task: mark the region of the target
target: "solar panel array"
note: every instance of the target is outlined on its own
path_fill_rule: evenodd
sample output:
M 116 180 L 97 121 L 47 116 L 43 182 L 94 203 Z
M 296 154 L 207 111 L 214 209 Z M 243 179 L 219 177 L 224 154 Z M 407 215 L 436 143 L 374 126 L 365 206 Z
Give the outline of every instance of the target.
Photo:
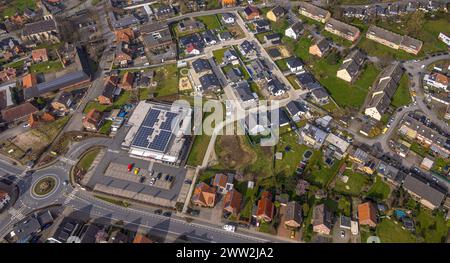
M 172 133 L 171 125 L 173 120 L 176 118 L 178 114 L 171 112 L 165 112 L 162 114 L 161 110 L 151 109 L 147 114 L 142 124 L 132 142 L 132 146 L 152 150 L 163 152 L 165 151 L 169 143 Z M 165 117 L 165 121 L 161 123 L 159 127 L 154 127 L 160 118 L 163 118 L 163 114 Z M 152 138 L 152 133 L 158 133 Z

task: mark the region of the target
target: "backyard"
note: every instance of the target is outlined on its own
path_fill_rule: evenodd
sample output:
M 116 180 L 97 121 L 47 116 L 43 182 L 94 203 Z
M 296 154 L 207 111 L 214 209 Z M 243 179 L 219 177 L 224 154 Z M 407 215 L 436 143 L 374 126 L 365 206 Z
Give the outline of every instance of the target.
M 335 191 L 346 195 L 357 196 L 361 194 L 361 192 L 364 188 L 369 182 L 367 175 L 349 170 L 346 170 L 343 174 L 344 176 L 348 176 L 348 180 L 346 184 L 339 178 L 336 179 L 336 183 L 334 189 Z
M 415 243 L 416 239 L 412 233 L 407 230 L 402 228 L 402 223 L 389 219 L 384 219 L 376 226 L 376 234 L 380 239 L 382 243 Z
M 30 69 L 32 73 L 44 73 L 57 72 L 63 69 L 63 67 L 60 61 L 58 60 L 54 61 L 48 61 L 35 64 L 31 65 Z
M 155 69 L 154 71 L 155 73 L 154 80 L 157 84 L 155 95 L 155 97 L 159 97 L 173 95 L 178 93 L 179 78 L 178 74 L 178 70 L 176 64 L 170 64 Z
M 429 243 L 440 243 L 445 242 L 449 228 L 445 220 L 445 216 L 441 211 L 437 212 L 431 211 L 425 208 L 421 208 L 416 218 L 416 232 L 424 238 L 424 242 Z
M 215 15 L 207 15 L 209 16 L 204 16 L 196 17 L 196 19 L 200 21 L 204 24 L 205 24 L 206 28 L 211 29 L 209 30 L 217 29 L 221 27 L 221 24 L 217 16 Z
M 307 169 L 310 169 L 310 173 L 306 179 L 313 184 L 323 187 L 327 186 L 336 174 L 340 166 L 343 161 L 335 160 L 333 165 L 330 167 L 325 163 L 324 158 L 321 152 L 314 152 L 312 158 L 311 156 L 310 162 Z
M 366 196 L 377 200 L 386 200 L 389 196 L 390 192 L 390 188 L 388 184 L 384 182 L 383 181 L 381 177 L 378 176 L 374 178 L 375 182 L 369 190 Z
M 6 8 L 2 9 L 2 18 L 6 16 L 13 16 L 16 12 L 23 13 L 26 8 L 36 9 L 36 1 L 34 0 L 13 0 L 8 3 L 8 4 Z
M 394 94 L 391 104 L 396 108 L 407 105 L 411 103 L 411 95 L 409 89 L 409 79 L 407 74 L 404 74 L 401 79 L 400 82 L 399 86 Z

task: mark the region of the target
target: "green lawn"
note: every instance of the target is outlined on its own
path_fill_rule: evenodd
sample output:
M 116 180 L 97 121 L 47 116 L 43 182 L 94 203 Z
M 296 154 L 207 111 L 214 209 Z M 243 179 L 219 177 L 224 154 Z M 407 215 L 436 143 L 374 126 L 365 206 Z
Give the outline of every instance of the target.
M 311 172 L 311 174 L 306 178 L 312 183 L 323 187 L 327 185 L 329 185 L 328 184 L 336 174 L 340 166 L 343 161 L 335 160 L 335 161 L 332 167 L 330 167 L 326 164 L 325 163 L 322 156 L 322 153 L 319 153 L 319 158 L 314 158 L 315 157 L 313 156 L 318 154 L 315 152 L 310 160 Z M 316 159 L 314 163 L 312 158 Z
M 3 11 L 2 14 L 3 18 L 5 16 L 12 16 L 17 12 L 21 13 L 22 14 L 25 9 L 28 8 L 33 9 L 33 11 L 36 7 L 36 1 L 34 0 L 10 0 L 6 7 Z
M 18 61 L 17 61 L 6 64 L 3 66 L 4 68 L 11 67 L 17 70 L 18 69 L 22 69 L 24 65 L 24 60 L 20 60 Z
M 407 74 L 404 74 L 401 79 L 400 82 L 399 86 L 394 94 L 391 104 L 396 108 L 410 104 L 412 100 L 411 99 L 411 95 L 409 89 L 409 79 Z
M 384 182 L 383 181 L 381 177 L 377 176 L 376 178 L 375 176 L 375 182 L 371 188 L 369 190 L 367 194 L 367 196 L 373 198 L 377 200 L 384 200 L 388 198 L 390 193 L 390 188 L 388 184 Z
M 332 42 L 337 44 L 338 45 L 342 46 L 346 48 L 348 48 L 353 44 L 352 42 L 337 35 L 331 33 L 327 31 L 324 30 L 320 33 L 327 38 L 332 40 Z
M 303 157 L 304 152 L 309 149 L 307 146 L 298 144 L 298 136 L 295 132 L 291 132 L 284 134 L 280 134 L 280 140 L 276 147 L 276 152 L 282 152 L 283 156 L 282 160 L 275 160 L 275 173 L 280 173 L 282 172 L 289 176 L 294 175 L 297 165 L 299 164 Z M 289 151 L 285 151 L 286 147 L 288 147 L 291 149 Z
M 429 210 L 424 208 L 421 208 L 416 218 L 416 232 L 423 237 L 426 243 L 444 243 L 449 229 L 446 223 L 443 212 L 436 212 L 436 214 Z
M 402 228 L 402 223 L 398 222 L 388 219 L 383 219 L 382 222 L 377 225 L 376 230 L 377 235 L 380 239 L 382 243 L 415 243 L 416 239 L 412 233 L 407 230 Z
M 221 27 L 221 24 L 217 16 L 215 15 L 207 15 L 209 16 L 204 16 L 196 17 L 196 19 L 200 21 L 204 24 L 205 24 L 206 28 L 210 29 L 211 30 L 216 29 Z
M 272 30 L 277 33 L 284 35 L 285 31 L 289 26 L 289 23 L 285 17 L 278 19 L 277 23 L 269 20 L 269 21 L 271 25 Z
M 282 72 L 287 71 L 289 69 L 286 63 L 287 59 L 287 58 L 284 59 L 276 60 L 275 63 Z
M 111 198 L 98 195 L 94 195 L 94 197 L 102 200 L 109 203 L 116 205 L 121 206 L 126 208 L 130 206 L 130 203 L 124 201 Z
M 224 53 L 230 48 L 224 48 L 222 49 L 214 50 L 213 53 L 214 58 L 217 63 L 218 64 L 220 65 L 223 61 Z
M 294 75 L 290 75 L 288 76 L 287 77 L 287 78 L 290 83 L 294 89 L 299 89 L 301 88 L 297 82 L 296 81 L 296 76 Z
M 110 120 L 106 120 L 100 128 L 99 131 L 99 133 L 107 135 L 109 135 L 110 131 L 111 131 L 112 121 Z
M 439 174 L 443 174 L 444 170 L 444 169 L 446 166 L 450 166 L 450 161 L 449 159 L 437 158 L 436 158 L 432 168 L 432 172 L 433 171 Z
M 365 175 L 361 173 L 354 172 L 350 170 L 346 170 L 343 175 L 348 176 L 348 179 L 347 183 L 345 183 L 337 177 L 336 182 L 334 189 L 336 191 L 340 193 L 349 195 L 353 196 L 357 196 L 361 194 L 362 189 L 368 184 L 368 177 Z
M 192 147 L 188 157 L 187 164 L 193 166 L 201 165 L 209 143 L 211 136 L 204 134 L 200 135 L 195 136 L 195 139 Z
M 271 31 L 269 31 L 267 32 L 259 33 L 255 35 L 256 39 L 262 44 L 266 43 L 265 42 L 264 36 L 267 35 L 275 33 Z
M 139 91 L 139 100 L 147 100 L 149 98 L 150 92 L 150 88 L 140 88 Z
M 79 161 L 77 165 L 78 168 L 83 170 L 84 171 L 88 171 L 91 166 L 93 162 L 101 150 L 100 148 L 97 148 L 93 149 L 84 154 L 82 158 Z
M 92 109 L 96 109 L 101 112 L 109 111 L 113 109 L 119 109 L 123 106 L 131 101 L 131 95 L 132 95 L 131 91 L 124 91 L 116 98 L 112 105 L 103 105 L 97 102 L 93 101 L 89 102 L 86 106 L 83 112 L 86 114 L 87 113 Z
M 93 0 L 91 1 L 92 5 L 94 5 L 95 6 L 101 3 L 103 1 L 101 0 Z
M 385 58 L 389 58 L 399 60 L 407 60 L 414 59 L 415 56 L 402 50 L 396 50 L 368 39 L 364 36 L 360 41 L 357 46 L 364 51 L 370 56 L 373 56 Z
M 178 93 L 179 78 L 178 74 L 178 70 L 176 64 L 170 64 L 155 69 L 155 75 L 154 79 L 157 83 L 157 85 L 155 97 L 159 97 L 164 96 L 173 95 Z
M 43 62 L 36 64 L 31 65 L 30 69 L 32 73 L 44 73 L 57 72 L 63 69 L 63 67 L 60 61 L 59 60 L 57 61 L 49 61 Z
M 420 156 L 423 157 L 427 156 L 429 152 L 429 150 L 430 149 L 426 148 L 417 142 L 415 141 L 411 143 L 411 145 L 410 150 L 414 152 Z

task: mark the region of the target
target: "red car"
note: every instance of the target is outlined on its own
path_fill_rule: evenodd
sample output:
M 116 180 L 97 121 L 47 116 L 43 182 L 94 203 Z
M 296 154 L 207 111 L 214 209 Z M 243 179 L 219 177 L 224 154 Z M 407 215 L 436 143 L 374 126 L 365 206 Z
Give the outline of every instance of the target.
M 128 172 L 132 172 L 131 171 L 133 167 L 133 164 L 131 163 L 129 164 L 128 165 Z

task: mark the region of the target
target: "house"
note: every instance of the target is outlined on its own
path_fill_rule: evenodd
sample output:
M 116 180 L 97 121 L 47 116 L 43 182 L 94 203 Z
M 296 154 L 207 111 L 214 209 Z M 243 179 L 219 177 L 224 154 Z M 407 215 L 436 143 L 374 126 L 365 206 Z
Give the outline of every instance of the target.
M 16 106 L 11 107 L 1 110 L 1 115 L 3 122 L 7 123 L 8 124 L 13 123 L 17 123 L 26 120 L 30 114 L 37 113 L 39 110 L 29 102 L 25 102 Z
M 288 113 L 289 113 L 293 120 L 297 122 L 298 120 L 299 122 L 302 117 L 308 118 L 311 116 L 309 112 L 309 108 L 303 101 L 297 100 L 292 100 L 286 105 L 286 109 Z
M 440 32 L 438 36 L 438 39 L 445 43 L 446 45 L 450 47 L 450 37 L 448 36 L 444 33 Z
M 331 46 L 329 41 L 325 38 L 321 38 L 321 39 L 316 41 L 313 45 L 310 46 L 309 50 L 309 54 L 314 55 L 320 57 L 324 57 L 327 52 L 331 50 Z
M 23 89 L 28 89 L 33 87 L 37 85 L 37 80 L 36 75 L 32 73 L 27 73 L 22 79 L 22 85 Z
M 221 85 L 220 84 L 219 80 L 215 74 L 211 73 L 203 75 L 199 78 L 201 85 L 202 90 L 212 90 L 220 88 Z
M 12 80 L 16 78 L 16 69 L 9 67 L 0 71 L 0 82 L 6 82 Z
M 39 113 L 34 113 L 29 115 L 28 121 L 29 127 L 33 127 L 31 128 L 37 127 L 40 123 L 45 122 L 51 122 L 55 121 L 55 117 L 49 113 L 47 112 L 40 113 L 38 112 Z
M 355 49 L 349 53 L 344 59 L 342 64 L 339 68 L 337 72 L 337 77 L 344 80 L 348 82 L 351 82 L 355 80 L 359 74 L 361 70 L 365 60 L 365 56 L 359 49 Z
M 273 218 L 274 212 L 274 205 L 272 201 L 272 197 L 270 193 L 266 191 L 264 191 L 261 196 L 261 200 L 258 200 L 257 208 L 256 212 L 254 216 L 257 220 L 267 222 L 271 222 Z
M 195 45 L 200 49 L 200 48 L 204 48 L 206 45 L 203 39 L 199 33 L 195 33 L 185 36 L 181 37 L 179 40 L 180 44 L 182 47 L 186 47 L 190 44 L 194 44 Z
M 250 104 L 257 101 L 258 100 L 258 96 L 250 89 L 250 86 L 247 81 L 239 81 L 234 87 L 234 88 L 240 99 L 244 108 Z
M 323 105 L 327 104 L 329 101 L 329 95 L 327 91 L 322 87 L 321 87 L 313 89 L 310 93 L 310 95 L 313 101 L 318 104 Z
M 41 232 L 41 226 L 38 221 L 34 216 L 30 216 L 22 220 L 15 225 L 14 225 L 13 229 L 9 234 L 16 243 L 27 243 L 37 234 Z
M 63 113 L 67 113 L 70 109 L 71 106 L 73 102 L 73 97 L 72 93 L 68 92 L 62 91 L 55 97 L 51 103 L 52 108 L 58 111 Z
M 350 145 L 347 141 L 337 136 L 332 133 L 329 133 L 326 139 L 326 142 L 331 150 L 333 150 L 334 156 L 339 160 L 343 159 L 347 154 L 347 150 Z
M 198 21 L 194 19 L 187 19 L 178 23 L 178 29 L 180 32 L 193 31 L 201 31 L 205 29 L 205 25 L 199 21 Z
M 237 5 L 239 1 L 237 0 L 219 0 L 219 2 L 221 2 L 222 7 L 232 7 L 237 6 Z
M 224 213 L 228 213 L 230 215 L 236 216 L 239 214 L 242 204 L 243 197 L 241 193 L 239 193 L 236 189 L 232 189 L 226 193 L 224 200 L 224 205 L 223 209 Z
M 372 202 L 369 201 L 358 205 L 358 215 L 359 225 L 366 225 L 372 227 L 376 227 L 377 223 L 377 210 L 375 206 Z
M 192 62 L 192 67 L 193 67 L 195 72 L 198 73 L 208 72 L 211 70 L 211 66 L 208 60 L 203 58 L 199 58 Z
M 235 83 L 240 82 L 243 78 L 243 74 L 240 70 L 239 68 L 230 68 L 225 72 L 226 74 L 226 76 L 231 83 Z
M 309 145 L 317 149 L 319 149 L 325 141 L 328 134 L 315 126 L 308 123 L 301 130 L 300 136 L 303 141 L 306 145 Z
M 102 94 L 97 99 L 100 104 L 104 105 L 108 105 L 112 104 L 114 99 L 116 95 L 120 94 L 120 88 L 118 88 L 118 77 L 116 76 L 109 76 L 105 82 L 104 88 Z
M 389 107 L 393 96 L 399 84 L 401 78 L 404 72 L 399 62 L 397 62 L 385 68 L 380 74 L 375 82 L 371 92 L 369 95 L 370 99 L 367 105 L 366 104 L 365 114 L 376 120 L 380 121 L 381 117 L 384 113 Z
M 423 42 L 415 39 L 408 36 L 402 36 L 382 28 L 372 25 L 371 25 L 368 30 L 366 34 L 366 38 L 370 39 L 376 42 L 389 47 L 397 50 L 400 49 L 412 54 L 417 55 L 422 47 Z
M 403 188 L 410 194 L 415 198 L 418 199 L 421 204 L 430 209 L 435 209 L 441 205 L 445 198 L 445 193 L 438 189 L 433 185 L 417 178 L 412 175 L 407 175 L 403 184 Z
M 302 23 L 303 22 L 298 21 L 291 26 L 286 29 L 285 31 L 285 35 L 295 40 L 299 39 L 301 35 L 302 35 L 304 31 L 304 27 Z
M 238 65 L 239 63 L 238 56 L 236 52 L 232 49 L 229 49 L 225 51 L 223 55 L 223 64 L 227 64 Z
M 191 200 L 193 204 L 204 207 L 214 207 L 215 205 L 216 192 L 216 188 L 210 186 L 203 182 L 201 182 L 195 187 L 193 195 Z
M 154 13 L 156 18 L 159 20 L 164 20 L 169 18 L 175 16 L 175 12 L 173 8 L 169 5 L 163 4 L 159 6 Z
M 426 85 L 439 89 L 441 89 L 445 91 L 450 91 L 449 87 L 450 87 L 449 82 L 450 84 L 450 78 L 443 74 L 436 72 L 434 72 L 430 74 L 425 74 L 423 80 Z
M 122 78 L 121 81 L 118 85 L 119 88 L 126 90 L 132 90 L 134 81 L 134 74 L 133 72 L 129 72 L 127 71 Z
M 267 83 L 269 92 L 273 96 L 280 96 L 284 94 L 287 90 L 286 86 L 281 82 L 278 78 L 274 77 Z
M 295 229 L 300 228 L 300 227 L 302 223 L 302 207 L 299 203 L 295 201 L 291 201 L 290 203 L 289 201 L 285 209 L 284 222 L 285 227 L 289 229 Z
M 42 49 L 38 49 L 32 50 L 31 55 L 32 61 L 38 63 L 40 62 L 44 62 L 48 61 L 48 57 L 46 48 L 40 48 Z
M 291 57 L 286 60 L 286 64 L 288 68 L 292 73 L 295 73 L 300 72 L 305 70 L 303 68 L 304 64 L 301 59 L 300 59 L 296 57 Z
M 276 22 L 286 14 L 286 12 L 284 8 L 280 6 L 276 6 L 276 7 L 272 9 L 268 12 L 267 11 L 266 17 L 270 20 L 274 22 Z
M 233 14 L 231 13 L 225 13 L 223 14 L 222 15 L 222 21 L 226 24 L 230 25 L 235 23 L 235 18 Z
M 45 42 L 59 42 L 57 24 L 52 18 L 47 20 L 42 20 L 37 22 L 25 24 L 25 25 L 22 31 L 22 41 L 28 41 L 40 43 Z
M 259 9 L 255 6 L 248 5 L 243 11 L 246 19 L 247 20 L 252 20 L 256 19 L 260 17 L 260 13 Z
M 131 51 L 128 46 L 129 45 L 124 42 L 121 42 L 117 48 L 115 52 L 114 59 L 114 64 L 119 66 L 124 67 L 128 66 L 132 61 L 132 56 Z
M 263 19 L 259 19 L 252 22 L 255 27 L 256 33 L 260 33 L 270 31 L 271 29 L 270 22 L 267 20 Z
M 83 119 L 82 122 L 83 126 L 87 131 L 96 132 L 100 128 L 103 123 L 103 113 L 95 109 L 93 109 L 89 111 Z
M 202 35 L 203 40 L 208 46 L 217 44 L 218 40 L 218 39 L 215 34 L 214 31 L 210 30 L 207 30 L 203 32 Z
M 331 15 L 330 12 L 324 9 L 318 7 L 309 3 L 304 2 L 300 2 L 299 9 L 299 13 L 302 15 L 322 23 L 324 23 L 329 19 Z
M 348 159 L 354 163 L 358 164 L 362 164 L 366 163 L 369 159 L 369 154 L 360 148 L 356 148 L 356 150 L 354 149 L 351 150 L 348 156 Z
M 192 43 L 190 43 L 186 45 L 185 52 L 189 55 L 194 55 L 192 56 L 199 55 L 201 52 L 199 48 L 198 48 L 196 44 Z
M 313 231 L 317 233 L 325 235 L 329 235 L 331 233 L 332 223 L 332 212 L 327 208 L 325 204 L 315 205 L 313 212 L 313 218 L 312 222 L 313 226 Z
M 271 78 L 272 74 L 268 66 L 267 61 L 263 58 L 258 58 L 250 61 L 250 65 L 246 66 L 249 68 L 249 72 L 252 78 L 256 80 L 268 80 Z
M 227 41 L 233 39 L 233 35 L 230 32 L 226 31 L 222 31 L 224 32 L 219 32 L 217 35 L 219 40 L 222 41 Z
M 139 28 L 141 34 L 140 39 L 144 46 L 147 52 L 162 50 L 166 49 L 174 45 L 174 44 L 169 26 L 165 23 L 159 22 L 153 22 L 144 25 Z
M 242 55 L 246 56 L 247 57 L 252 56 L 256 54 L 256 50 L 254 44 L 250 42 L 247 39 L 240 44 L 238 48 Z
M 432 167 L 434 163 L 434 160 L 431 159 L 431 157 L 425 157 L 422 161 L 419 167 L 427 171 L 431 170 Z
M 125 28 L 123 29 L 122 29 L 114 31 L 115 37 L 116 42 L 118 43 L 122 42 L 131 43 L 132 39 L 133 41 L 135 36 L 133 29 L 131 28 Z
M 234 186 L 234 182 L 233 184 L 234 179 L 234 175 L 232 174 L 224 175 L 226 174 L 220 173 L 218 174 L 216 174 L 213 180 L 213 187 L 217 187 L 217 192 L 221 194 L 224 194 L 232 190 Z
M 280 42 L 282 35 L 278 33 L 270 33 L 272 34 L 268 34 L 264 35 L 264 40 L 265 42 L 269 42 L 273 44 L 278 44 L 276 43 Z
M 325 25 L 325 30 L 331 33 L 353 42 L 357 40 L 358 39 L 360 35 L 360 31 L 357 27 L 349 25 L 333 18 L 332 19 L 331 17 Z
M 351 228 L 351 219 L 352 218 L 341 215 L 340 218 L 340 228 L 345 229 L 346 229 L 350 230 Z
M 296 74 L 296 78 L 295 80 L 298 85 L 303 89 L 306 89 L 310 91 L 314 90 L 314 89 L 322 87 L 320 83 L 316 80 L 312 74 L 308 72 L 302 72 L 304 73 Z

